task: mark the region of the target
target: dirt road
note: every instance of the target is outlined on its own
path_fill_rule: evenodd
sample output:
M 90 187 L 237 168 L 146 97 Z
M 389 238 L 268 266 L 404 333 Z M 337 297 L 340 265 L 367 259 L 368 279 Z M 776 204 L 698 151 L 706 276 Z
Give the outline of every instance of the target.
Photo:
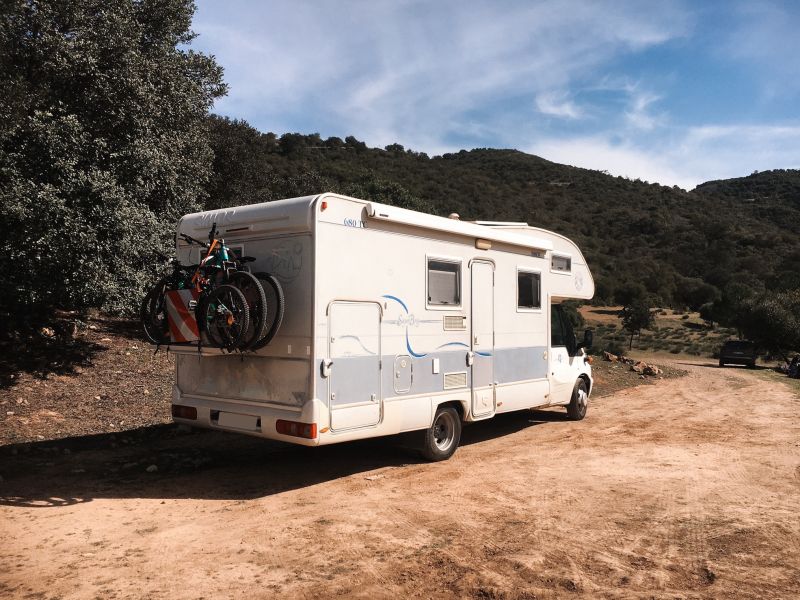
M 154 430 L 116 439 L 107 447 L 0 455 L 0 596 L 12 598 L 221 598 L 225 597 L 500 598 L 602 597 L 625 598 L 789 598 L 800 596 L 800 398 L 780 383 L 742 369 L 690 366 L 688 377 L 624 391 L 594 401 L 585 422 L 564 421 L 561 411 L 513 414 L 469 427 L 453 460 L 436 464 L 418 463 L 390 442 L 376 441 L 308 450 L 219 434 L 165 436 Z

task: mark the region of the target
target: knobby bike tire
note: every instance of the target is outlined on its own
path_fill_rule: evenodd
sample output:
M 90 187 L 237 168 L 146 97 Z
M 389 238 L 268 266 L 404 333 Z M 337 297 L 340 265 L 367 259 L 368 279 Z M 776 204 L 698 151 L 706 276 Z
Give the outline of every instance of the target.
M 231 284 L 224 284 L 209 292 L 202 303 L 202 310 L 203 326 L 212 345 L 230 351 L 239 349 L 249 326 L 249 312 L 247 300 L 241 290 Z
M 244 295 L 247 301 L 249 313 L 249 324 L 248 329 L 239 347 L 242 351 L 249 349 L 267 335 L 267 326 L 268 304 L 264 288 L 258 278 L 246 271 L 235 271 L 229 275 L 229 283 L 237 287 Z
M 152 286 L 143 299 L 140 305 L 139 315 L 143 330 L 149 342 L 158 345 L 169 343 L 169 330 L 166 307 L 166 298 L 165 294 L 168 281 L 168 277 L 163 277 Z
M 257 350 L 269 344 L 275 336 L 281 325 L 284 317 L 285 309 L 285 299 L 281 284 L 273 275 L 263 272 L 255 273 L 255 277 L 259 280 L 264 290 L 267 297 L 267 302 L 268 312 L 266 320 L 267 330 L 264 336 L 259 340 L 249 347 L 250 350 Z

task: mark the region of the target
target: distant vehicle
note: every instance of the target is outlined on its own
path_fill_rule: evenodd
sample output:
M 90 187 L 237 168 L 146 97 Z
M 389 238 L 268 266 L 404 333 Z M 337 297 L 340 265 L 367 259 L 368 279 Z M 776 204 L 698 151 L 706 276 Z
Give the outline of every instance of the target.
M 719 366 L 723 367 L 727 364 L 731 364 L 744 365 L 750 367 L 754 367 L 756 362 L 757 354 L 756 346 L 753 342 L 745 340 L 733 340 L 724 343 L 719 352 Z
M 584 349 L 591 346 L 591 331 L 579 342 L 560 304 L 566 299 L 591 299 L 595 290 L 591 273 L 578 246 L 563 236 L 522 223 L 464 222 L 332 194 L 325 194 L 186 215 L 179 221 L 178 233 L 197 237 L 217 222 L 231 251 L 254 256 L 253 271 L 273 273 L 285 294 L 285 314 L 275 338 L 258 350 L 232 354 L 204 343 L 193 346 L 169 344 L 177 359 L 172 411 L 175 422 L 314 446 L 419 430 L 422 453 L 432 461 L 449 457 L 458 445 L 462 422 L 485 420 L 499 413 L 544 406 L 565 406 L 571 419 L 583 419 L 592 389 L 591 365 Z M 200 262 L 205 249 L 177 237 L 177 257 L 183 264 Z

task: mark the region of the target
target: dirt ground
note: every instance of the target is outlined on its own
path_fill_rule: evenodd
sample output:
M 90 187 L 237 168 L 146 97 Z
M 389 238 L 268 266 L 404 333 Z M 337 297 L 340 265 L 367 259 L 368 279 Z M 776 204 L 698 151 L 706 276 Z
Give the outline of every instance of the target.
M 624 390 L 594 400 L 584 422 L 566 422 L 562 411 L 535 411 L 506 415 L 466 428 L 462 447 L 449 462 L 420 463 L 390 439 L 311 449 L 216 433 L 181 433 L 164 426 L 145 427 L 129 433 L 82 438 L 65 447 L 43 442 L 0 454 L 0 598 L 208 598 L 271 597 L 452 598 L 790 598 L 800 596 L 800 397 L 775 377 L 742 369 L 719 369 L 702 361 L 676 367 L 689 370 L 688 376 Z

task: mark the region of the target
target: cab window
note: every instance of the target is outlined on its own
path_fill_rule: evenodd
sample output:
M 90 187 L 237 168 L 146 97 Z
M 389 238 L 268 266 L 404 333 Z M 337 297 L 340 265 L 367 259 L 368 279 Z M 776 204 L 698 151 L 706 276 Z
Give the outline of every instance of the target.
M 577 342 L 572 325 L 559 305 L 553 305 L 551 308 L 551 347 L 566 347 L 569 356 L 574 356 L 577 352 Z

